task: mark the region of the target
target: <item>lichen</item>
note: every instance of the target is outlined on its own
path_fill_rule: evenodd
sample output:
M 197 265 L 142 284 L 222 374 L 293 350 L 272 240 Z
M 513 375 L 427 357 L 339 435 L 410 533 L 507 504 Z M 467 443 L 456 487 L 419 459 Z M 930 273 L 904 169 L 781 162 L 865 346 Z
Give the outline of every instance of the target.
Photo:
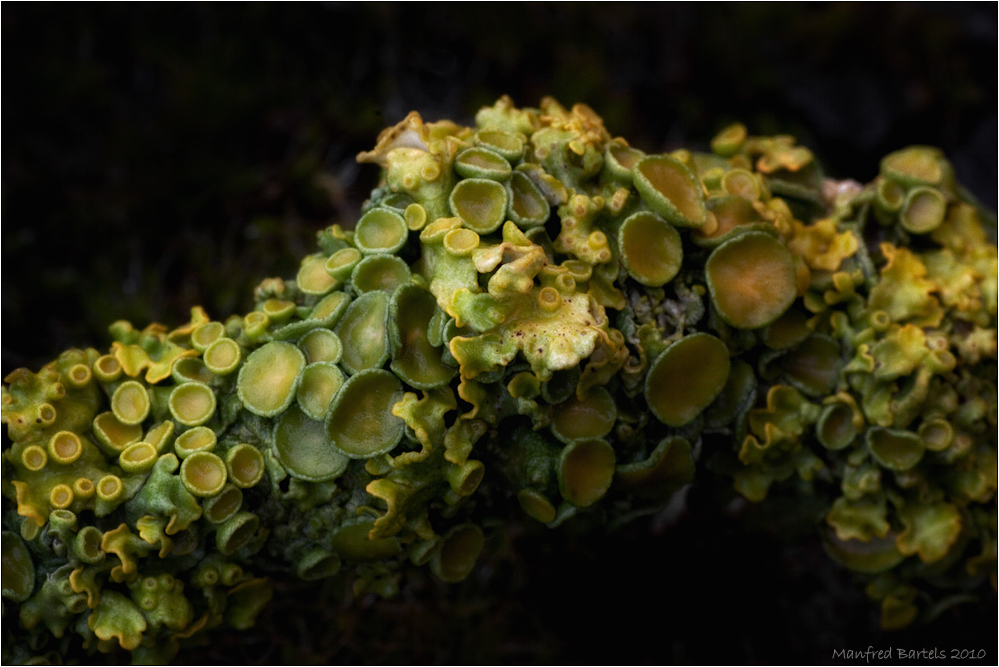
M 37 373 L 21 368 L 5 378 L 1 412 L 10 442 L 3 452 L 3 597 L 17 608 L 14 657 L 43 654 L 69 633 L 88 651 L 131 650 L 133 661 L 168 661 L 181 645 L 222 627 L 247 629 L 270 598 L 272 577 L 323 578 L 350 569 L 356 592 L 394 593 L 405 560 L 451 583 L 469 576 L 495 527 L 513 513 L 553 528 L 587 515 L 590 529 L 646 515 L 694 480 L 718 475 L 747 500 L 764 503 L 774 489 L 808 495 L 825 507 L 825 524 L 815 528 L 830 556 L 862 578 L 888 629 L 909 624 L 945 594 L 977 594 L 996 581 L 996 250 L 941 152 L 920 146 L 891 153 L 868 186 L 825 181 L 813 154 L 789 137 L 754 137 L 740 124 L 724 129 L 703 153 L 647 154 L 610 135 L 592 109 L 543 100 L 539 108 L 518 109 L 506 97 L 476 114 L 476 127 L 424 122 L 417 112 L 381 134 L 374 150 L 358 157 L 383 171 L 354 231 L 335 225 L 318 233 L 318 250 L 304 258 L 294 280 L 268 278 L 257 288 L 252 312 L 214 321 L 198 307 L 179 328 L 114 323 L 110 350 L 68 350 Z

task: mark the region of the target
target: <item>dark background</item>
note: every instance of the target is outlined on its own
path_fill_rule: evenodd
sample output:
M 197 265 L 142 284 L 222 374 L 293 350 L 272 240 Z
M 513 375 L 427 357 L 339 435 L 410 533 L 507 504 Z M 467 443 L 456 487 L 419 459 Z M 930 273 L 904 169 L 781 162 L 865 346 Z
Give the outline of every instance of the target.
M 520 106 L 534 106 L 549 93 L 567 106 L 583 101 L 604 117 L 608 130 L 647 151 L 705 147 L 716 130 L 739 119 L 755 134 L 792 133 L 819 155 L 829 176 L 870 180 L 883 154 L 914 142 L 942 146 L 953 162 L 960 181 L 996 210 L 996 3 L 564 4 L 6 4 L 2 5 L 2 373 L 23 365 L 36 369 L 69 346 L 107 347 L 110 321 L 186 323 L 190 306 L 201 303 L 216 320 L 250 308 L 252 287 L 264 276 L 293 275 L 300 257 L 312 250 L 315 231 L 335 221 L 350 224 L 378 176 L 375 167 L 354 164 L 355 153 L 372 148 L 378 131 L 416 108 L 428 121 L 446 117 L 470 124 L 476 110 L 506 92 Z M 881 636 L 872 606 L 844 572 L 830 565 L 815 540 L 791 541 L 780 531 L 741 532 L 746 518 L 765 524 L 771 517 L 714 510 L 716 489 L 693 488 L 689 515 L 668 531 L 644 525 L 610 536 L 568 540 L 517 528 L 492 549 L 488 567 L 464 585 L 446 588 L 416 574 L 398 601 L 329 602 L 343 592 L 289 587 L 253 634 L 219 639 L 202 654 L 182 654 L 192 661 L 277 662 L 830 662 L 833 648 L 899 647 L 982 648 L 995 629 L 996 599 L 951 610 L 929 629 Z

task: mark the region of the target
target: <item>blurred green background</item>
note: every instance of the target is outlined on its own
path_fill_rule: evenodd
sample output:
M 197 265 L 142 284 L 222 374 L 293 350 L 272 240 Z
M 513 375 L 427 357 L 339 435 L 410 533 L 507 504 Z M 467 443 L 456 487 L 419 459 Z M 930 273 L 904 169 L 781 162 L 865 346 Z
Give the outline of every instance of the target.
M 996 3 L 523 4 L 517 3 L 361 4 L 3 4 L 2 283 L 2 373 L 23 365 L 36 369 L 68 346 L 108 347 L 110 321 L 186 323 L 190 306 L 201 303 L 214 319 L 250 309 L 252 288 L 262 277 L 293 274 L 300 257 L 312 249 L 315 231 L 335 221 L 352 224 L 378 170 L 354 164 L 355 153 L 372 147 L 378 131 L 416 108 L 428 121 L 446 117 L 470 124 L 476 110 L 505 93 L 526 107 L 551 94 L 567 105 L 583 101 L 603 116 L 610 132 L 647 151 L 705 147 L 716 130 L 739 119 L 755 134 L 790 132 L 817 152 L 829 176 L 871 179 L 883 154 L 911 143 L 939 145 L 953 160 L 960 181 L 996 210 Z M 875 613 L 845 573 L 830 565 L 815 540 L 792 541 L 780 531 L 737 532 L 747 517 L 765 524 L 773 519 L 750 508 L 722 512 L 695 486 L 688 515 L 669 531 L 646 524 L 618 534 L 562 541 L 520 526 L 504 536 L 478 578 L 452 588 L 415 576 L 399 601 L 332 602 L 311 587 L 289 586 L 264 620 L 262 633 L 218 639 L 192 662 L 611 662 L 829 662 L 835 647 L 878 645 L 969 647 L 995 629 L 995 603 L 951 610 L 930 630 L 881 637 Z M 693 639 L 706 630 L 716 641 Z

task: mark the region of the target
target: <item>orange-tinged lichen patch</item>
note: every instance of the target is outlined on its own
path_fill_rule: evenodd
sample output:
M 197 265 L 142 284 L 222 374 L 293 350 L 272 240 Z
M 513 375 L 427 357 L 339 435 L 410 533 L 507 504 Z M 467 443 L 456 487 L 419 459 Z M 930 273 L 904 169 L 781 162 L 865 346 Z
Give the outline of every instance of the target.
M 770 323 L 785 312 L 797 296 L 797 274 L 793 258 L 785 246 L 768 234 L 757 232 L 747 232 L 721 245 L 713 251 L 705 266 L 707 278 L 713 301 L 722 317 L 732 325 L 741 328 L 758 328 Z

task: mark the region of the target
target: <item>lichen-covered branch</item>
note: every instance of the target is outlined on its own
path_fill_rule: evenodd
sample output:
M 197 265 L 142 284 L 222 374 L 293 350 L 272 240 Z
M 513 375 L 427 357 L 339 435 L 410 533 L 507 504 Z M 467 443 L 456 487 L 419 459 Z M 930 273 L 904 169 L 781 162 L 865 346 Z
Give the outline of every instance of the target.
M 861 576 L 888 629 L 908 625 L 924 610 L 996 586 L 996 250 L 943 154 L 916 146 L 887 155 L 872 184 L 827 181 L 810 151 L 786 136 L 754 137 L 738 124 L 717 135 L 710 152 L 648 155 L 609 134 L 597 114 L 582 104 L 567 110 L 552 99 L 522 110 L 505 98 L 478 113 L 475 127 L 424 121 L 414 111 L 358 159 L 381 167 L 383 176 L 354 230 L 327 228 L 293 280 L 268 278 L 256 289 L 256 310 L 217 322 L 198 307 L 181 327 L 112 325 L 110 350 L 68 350 L 36 374 L 23 368 L 7 376 L 1 403 L 10 443 L 3 453 L 5 661 L 21 662 L 80 642 L 87 651 L 131 650 L 134 662 L 167 662 L 183 643 L 218 628 L 247 629 L 270 598 L 273 577 L 323 578 L 352 567 L 357 591 L 395 592 L 403 560 L 428 567 L 443 581 L 459 582 L 474 569 L 488 531 L 514 511 L 556 529 L 567 521 L 609 525 L 658 507 L 698 475 L 722 475 L 745 499 L 763 503 L 775 484 L 816 497 L 827 509 L 819 531 L 830 557 Z

